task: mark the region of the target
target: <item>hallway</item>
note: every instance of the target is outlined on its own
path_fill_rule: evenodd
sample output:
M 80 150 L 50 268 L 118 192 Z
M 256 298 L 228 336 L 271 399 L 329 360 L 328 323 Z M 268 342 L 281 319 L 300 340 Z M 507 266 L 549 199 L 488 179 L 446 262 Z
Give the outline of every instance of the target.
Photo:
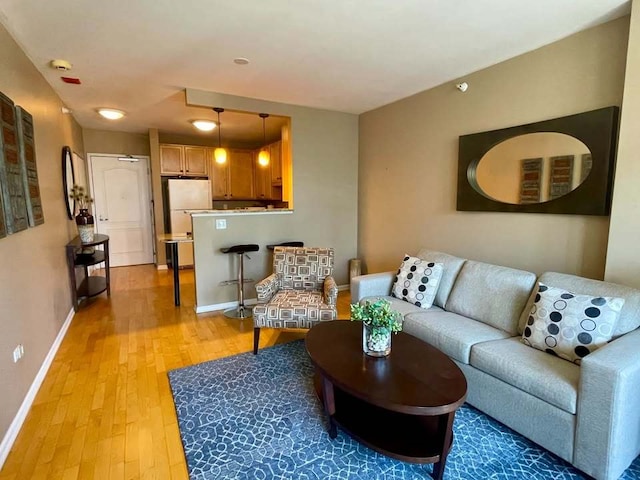
M 218 312 L 196 315 L 194 311 L 193 270 L 180 271 L 182 304 L 179 308 L 173 305 L 172 271 L 156 271 L 153 265 L 115 268 L 111 269 L 112 297 L 101 295 L 88 303 L 76 314 L 55 358 L 0 475 L 0 480 L 49 479 L 133 479 L 142 478 L 165 479 L 188 479 L 167 373 L 169 370 L 252 350 L 253 321 L 228 319 Z M 303 338 L 304 332 L 263 329 L 261 347 Z M 349 292 L 340 292 L 338 303 L 339 317 L 348 318 Z

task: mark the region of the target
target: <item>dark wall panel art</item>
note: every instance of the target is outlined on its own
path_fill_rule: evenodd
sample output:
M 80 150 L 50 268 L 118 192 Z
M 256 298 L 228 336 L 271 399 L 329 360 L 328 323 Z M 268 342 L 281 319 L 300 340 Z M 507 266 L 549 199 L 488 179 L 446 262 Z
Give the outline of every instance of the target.
M 17 105 L 16 112 L 20 153 L 20 158 L 24 188 L 26 195 L 26 202 L 29 226 L 33 227 L 44 223 L 44 217 L 39 187 L 35 150 L 33 119 L 29 113 L 21 107 Z
M 44 223 L 44 217 L 39 187 L 36 162 L 33 118 L 29 113 L 20 107 L 15 105 L 12 100 L 0 92 L 0 238 L 26 229 L 30 226 L 36 226 Z

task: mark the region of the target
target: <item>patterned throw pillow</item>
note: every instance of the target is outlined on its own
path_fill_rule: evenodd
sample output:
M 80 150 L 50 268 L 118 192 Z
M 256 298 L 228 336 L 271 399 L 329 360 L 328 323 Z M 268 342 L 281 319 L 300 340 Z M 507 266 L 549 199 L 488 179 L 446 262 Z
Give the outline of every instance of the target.
M 426 261 L 416 257 L 405 255 L 402 263 L 397 273 L 396 279 L 392 289 L 392 295 L 403 300 L 422 308 L 427 309 L 431 307 L 435 298 L 443 271 L 443 264 Z
M 610 341 L 625 299 L 613 297 L 597 297 L 576 294 L 539 283 L 538 291 L 523 334 L 522 340 L 525 344 L 575 363 L 579 365 L 582 358 Z

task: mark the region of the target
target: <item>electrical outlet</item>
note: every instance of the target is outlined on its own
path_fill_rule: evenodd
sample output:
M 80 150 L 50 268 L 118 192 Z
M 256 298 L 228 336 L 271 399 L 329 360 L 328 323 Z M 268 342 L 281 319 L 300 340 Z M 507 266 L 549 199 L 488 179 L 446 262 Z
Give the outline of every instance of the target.
M 216 219 L 215 223 L 216 227 L 216 229 L 225 229 L 227 228 L 227 224 L 226 219 Z

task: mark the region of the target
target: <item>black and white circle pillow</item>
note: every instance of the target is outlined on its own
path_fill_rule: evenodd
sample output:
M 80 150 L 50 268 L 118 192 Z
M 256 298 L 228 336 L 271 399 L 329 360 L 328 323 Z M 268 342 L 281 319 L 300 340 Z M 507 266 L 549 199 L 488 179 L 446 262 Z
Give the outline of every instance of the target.
M 431 307 L 435 298 L 442 274 L 443 270 L 443 264 L 426 261 L 416 257 L 405 255 L 402 263 L 397 273 L 396 279 L 392 289 L 392 295 L 403 300 L 422 308 L 427 309 Z
M 531 312 L 524 330 L 522 339 L 524 343 L 535 348 L 579 364 L 582 358 L 610 341 L 625 299 L 613 297 L 598 297 L 576 294 L 540 283 Z

